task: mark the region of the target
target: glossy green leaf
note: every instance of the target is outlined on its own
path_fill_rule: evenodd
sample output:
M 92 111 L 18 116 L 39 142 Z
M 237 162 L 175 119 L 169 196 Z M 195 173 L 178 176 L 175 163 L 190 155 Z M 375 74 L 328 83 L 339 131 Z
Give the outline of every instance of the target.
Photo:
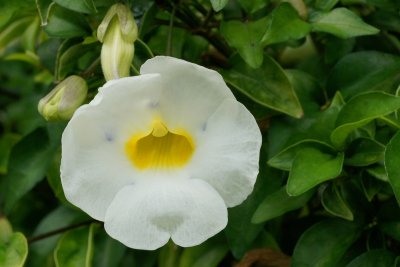
M 369 202 L 371 202 L 374 198 L 380 191 L 382 188 L 384 184 L 383 182 L 370 175 L 369 173 L 364 173 L 361 178 L 361 183 L 362 189 L 365 195 Z
M 85 19 L 83 15 L 73 11 L 64 8 L 56 4 L 52 7 L 47 24 L 44 28 L 45 32 L 51 37 L 55 37 L 68 38 L 77 37 L 86 35 L 89 31 L 89 28 Z
M 352 212 L 342 195 L 340 188 L 333 183 L 333 184 L 328 185 L 323 191 L 321 200 L 322 204 L 326 211 L 327 211 L 335 216 L 351 221 L 354 219 L 353 213 Z
M 217 12 L 223 9 L 228 2 L 230 0 L 210 0 L 212 5 L 213 9 Z
M 292 167 L 289 174 L 287 185 L 287 191 L 290 196 L 297 196 L 303 194 L 317 185 L 325 181 L 335 178 L 341 174 L 344 156 L 342 152 L 335 155 L 329 154 L 315 148 L 310 147 L 308 148 L 304 148 L 298 151 L 293 161 Z
M 217 267 L 218 265 L 229 251 L 229 249 L 223 236 L 216 236 L 197 246 L 189 248 L 185 248 L 182 253 L 179 263 L 179 267 L 201 267 L 205 266 L 210 267 Z
M 303 233 L 295 247 L 292 260 L 292 267 L 336 267 L 338 263 L 346 252 L 348 248 L 352 245 L 359 236 L 363 228 L 354 223 L 338 219 L 331 219 L 329 220 L 323 221 L 316 224 Z
M 328 89 L 331 93 L 339 89 L 346 100 L 354 96 L 359 93 L 371 91 L 379 91 L 394 92 L 399 84 L 400 78 L 400 74 L 398 70 L 400 67 L 400 57 L 390 54 L 374 51 L 362 51 L 346 55 L 333 68 L 327 82 Z
M 366 138 L 361 138 L 354 141 L 349 147 L 346 153 L 346 157 L 345 162 L 346 165 L 355 166 L 367 166 L 380 161 L 383 160 L 385 147 L 384 145 L 372 139 Z
M 269 165 L 275 168 L 284 170 L 289 171 L 292 169 L 293 162 L 297 156 L 299 151 L 310 148 L 315 148 L 325 150 L 333 153 L 334 152 L 333 148 L 326 144 L 317 140 L 308 139 L 304 139 L 287 147 L 274 156 L 268 160 L 268 165 Z
M 261 44 L 261 40 L 264 34 L 267 27 L 267 20 L 268 19 L 264 18 L 253 22 L 230 21 L 226 22 L 222 22 L 220 29 L 221 33 L 227 41 L 229 45 L 237 49 L 240 55 L 245 61 L 248 64 L 253 68 L 257 68 L 261 66 L 263 61 L 264 52 L 263 51 L 263 47 Z
M 382 249 L 374 249 L 376 250 L 371 250 L 364 253 L 357 257 L 349 263 L 346 267 L 392 267 L 395 261 L 396 257 L 396 255 L 392 252 L 388 250 Z
M 379 164 L 375 164 L 367 169 L 366 170 L 370 175 L 382 181 L 387 182 L 389 181 L 386 171 L 384 166 Z
M 85 13 L 89 14 L 94 13 L 97 11 L 95 6 L 93 0 L 82 0 L 78 1 L 74 0 L 52 0 L 56 3 L 61 6 L 74 11 L 78 12 Z
M 25 237 L 22 233 L 16 232 L 12 233 L 12 228 L 8 221 L 3 217 L 0 220 L 0 266 L 9 267 L 23 267 L 27 257 L 28 253 L 28 246 L 27 241 Z
M 18 143 L 16 144 L 11 152 L 9 163 L 9 167 L 7 175 L 3 178 L 2 183 L 0 188 L 2 195 L 6 212 L 9 212 L 16 202 L 26 193 L 30 190 L 40 181 L 44 178 L 55 150 L 55 146 L 50 144 L 50 139 L 47 131 L 43 128 L 39 128 L 25 137 Z
M 302 20 L 296 10 L 291 4 L 283 2 L 277 7 L 276 7 L 268 17 L 269 19 L 267 25 L 268 26 L 264 26 L 264 34 L 261 41 L 264 46 L 272 44 L 277 43 L 304 38 L 310 32 L 311 28 L 309 24 Z
M 385 159 L 384 163 L 388 178 L 391 185 L 394 193 L 399 204 L 400 202 L 400 147 L 400 131 L 390 140 L 386 147 L 385 154 Z
M 265 54 L 263 65 L 257 69 L 253 69 L 237 58 L 233 63 L 232 69 L 220 71 L 227 83 L 237 90 L 244 94 L 254 101 L 261 105 L 297 118 L 303 117 L 303 111 L 301 105 L 289 80 L 285 73 L 278 63 Z
M 59 241 L 54 251 L 54 258 L 56 267 L 74 267 L 79 266 L 86 267 L 90 267 L 91 265 L 93 253 L 93 231 L 95 226 L 93 223 L 92 225 L 78 228 L 69 231 L 64 234 Z
M 378 29 L 372 26 L 367 24 L 358 16 L 347 8 L 337 8 L 325 13 L 318 13 L 314 15 L 311 19 L 312 30 L 319 32 L 325 32 L 330 33 L 341 38 L 347 38 L 366 35 L 371 35 L 376 34 L 380 31 Z
M 311 190 L 301 195 L 297 196 L 289 196 L 286 191 L 286 187 L 282 187 L 281 189 L 271 194 L 266 196 L 262 202 L 259 205 L 252 217 L 252 223 L 261 223 L 272 219 L 281 216 L 287 212 L 301 208 L 305 206 L 309 199 L 313 196 L 314 192 Z
M 331 141 L 337 148 L 342 149 L 345 147 L 347 139 L 354 130 L 365 125 L 374 119 L 390 114 L 400 108 L 400 97 L 398 97 L 381 92 L 372 92 L 355 96 L 343 107 L 338 116 L 336 123 L 336 128 L 331 135 Z

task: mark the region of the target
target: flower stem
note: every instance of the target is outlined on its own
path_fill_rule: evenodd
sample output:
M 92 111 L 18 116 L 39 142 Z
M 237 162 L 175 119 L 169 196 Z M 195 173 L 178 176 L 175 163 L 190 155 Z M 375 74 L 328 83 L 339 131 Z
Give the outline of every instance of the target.
M 88 220 L 90 221 L 86 221 L 68 226 L 64 227 L 45 233 L 29 238 L 28 239 L 28 243 L 30 244 L 37 241 L 47 238 L 48 238 L 55 235 L 60 234 L 69 230 L 70 230 L 84 226 L 89 225 L 92 223 L 101 223 L 95 220 Z

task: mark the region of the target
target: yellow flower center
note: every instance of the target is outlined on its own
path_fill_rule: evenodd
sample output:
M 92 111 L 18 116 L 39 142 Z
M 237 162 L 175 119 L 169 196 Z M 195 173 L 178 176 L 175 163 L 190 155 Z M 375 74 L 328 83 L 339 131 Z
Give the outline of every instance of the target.
M 125 150 L 128 157 L 136 168 L 144 170 L 145 169 L 162 169 L 183 167 L 190 159 L 194 151 L 194 143 L 190 135 L 185 131 L 174 131 L 174 133 L 170 132 L 166 126 L 162 122 L 157 120 L 153 124 L 153 129 L 151 133 L 147 135 L 141 134 L 134 134 L 126 143 Z

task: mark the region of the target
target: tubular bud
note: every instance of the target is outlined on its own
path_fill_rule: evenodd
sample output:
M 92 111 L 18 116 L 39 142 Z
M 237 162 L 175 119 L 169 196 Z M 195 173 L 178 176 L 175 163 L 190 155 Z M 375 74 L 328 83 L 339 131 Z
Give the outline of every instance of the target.
M 138 31 L 137 26 L 131 12 L 128 7 L 119 3 L 114 5 L 109 9 L 102 22 L 98 27 L 97 34 L 99 41 L 103 43 L 101 54 L 101 63 L 104 75 L 107 81 L 110 80 L 129 76 L 129 71 L 134 53 L 134 42 L 137 38 Z
M 73 75 L 68 77 L 60 83 L 51 91 L 44 97 L 39 101 L 38 108 L 39 113 L 48 121 L 67 120 L 71 118 L 76 109 L 85 101 L 88 89 L 86 82 L 83 78 Z

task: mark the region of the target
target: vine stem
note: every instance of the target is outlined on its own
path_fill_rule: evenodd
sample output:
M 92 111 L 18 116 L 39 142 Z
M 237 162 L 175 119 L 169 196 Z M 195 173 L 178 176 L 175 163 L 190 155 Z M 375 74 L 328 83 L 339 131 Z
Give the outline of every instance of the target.
M 48 238 L 55 235 L 60 234 L 69 230 L 70 230 L 84 226 L 89 225 L 92 223 L 100 223 L 99 221 L 93 220 L 88 220 L 90 221 L 86 221 L 71 225 L 64 227 L 51 231 L 45 233 L 29 238 L 28 239 L 28 243 L 30 244 L 43 239 Z

